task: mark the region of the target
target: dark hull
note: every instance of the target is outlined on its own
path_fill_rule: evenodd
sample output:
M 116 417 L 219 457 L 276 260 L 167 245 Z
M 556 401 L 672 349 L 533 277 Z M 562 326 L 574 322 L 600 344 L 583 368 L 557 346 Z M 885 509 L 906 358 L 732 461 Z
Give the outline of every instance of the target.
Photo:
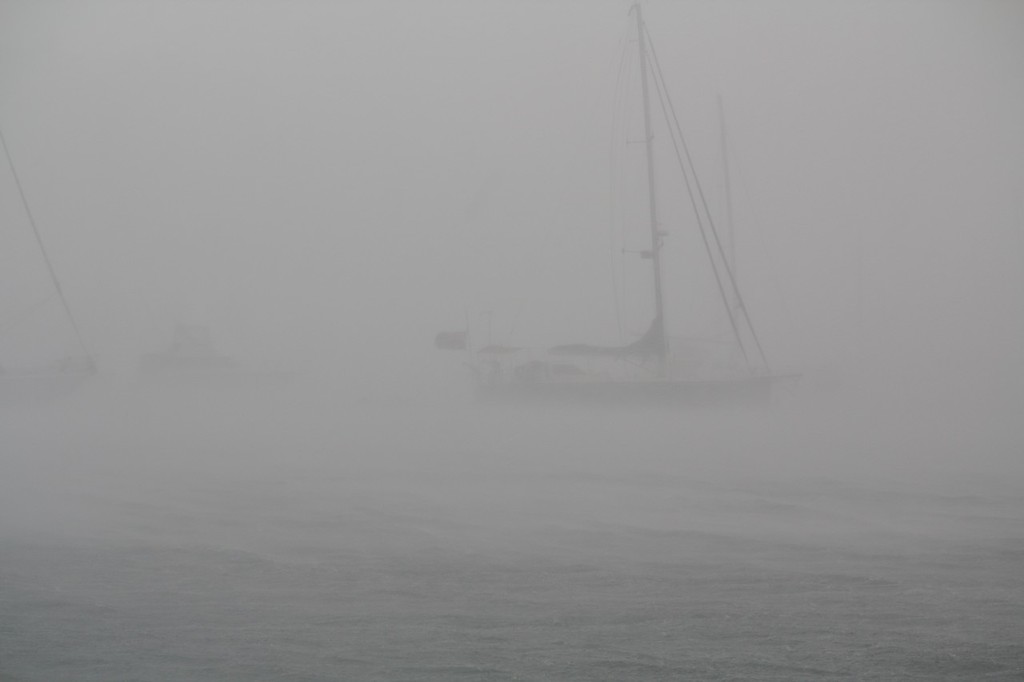
M 558 381 L 512 382 L 496 384 L 483 384 L 477 387 L 477 398 L 483 402 L 504 403 L 552 403 L 639 406 L 652 406 L 661 405 L 699 408 L 708 407 L 762 407 L 770 404 L 774 387 L 778 384 L 796 379 L 788 376 L 759 376 L 753 377 L 707 380 L 592 381 Z

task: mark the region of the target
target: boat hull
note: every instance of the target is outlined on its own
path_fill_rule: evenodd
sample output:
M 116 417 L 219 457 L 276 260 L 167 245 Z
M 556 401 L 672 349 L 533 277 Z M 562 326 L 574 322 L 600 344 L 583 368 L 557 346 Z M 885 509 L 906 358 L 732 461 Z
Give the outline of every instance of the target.
M 549 403 L 642 406 L 666 405 L 699 408 L 760 407 L 771 404 L 774 386 L 787 381 L 793 381 L 793 377 L 772 375 L 766 376 L 705 380 L 594 381 L 547 381 L 482 384 L 477 387 L 477 399 L 489 403 Z

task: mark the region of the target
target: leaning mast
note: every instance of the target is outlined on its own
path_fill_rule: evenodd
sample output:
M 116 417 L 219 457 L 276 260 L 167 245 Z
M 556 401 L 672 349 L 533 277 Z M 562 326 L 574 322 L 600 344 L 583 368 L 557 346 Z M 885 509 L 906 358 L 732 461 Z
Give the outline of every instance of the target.
M 91 366 L 93 361 L 91 352 L 86 344 L 66 298 L 51 261 L 32 213 L 26 196 L 2 131 L 0 131 L 0 146 L 2 146 L 6 158 L 28 220 L 52 283 L 70 323 L 80 346 L 89 360 Z

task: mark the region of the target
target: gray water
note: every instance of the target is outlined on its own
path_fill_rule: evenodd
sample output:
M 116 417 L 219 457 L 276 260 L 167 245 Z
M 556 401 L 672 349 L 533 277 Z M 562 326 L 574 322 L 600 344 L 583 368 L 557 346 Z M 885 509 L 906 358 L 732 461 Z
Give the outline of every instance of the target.
M 206 394 L 143 396 L 4 413 L 3 479 L 0 491 L 0 680 L 318 680 L 1021 679 L 1024 675 L 1024 496 L 1018 478 L 950 468 L 939 446 L 964 447 L 949 435 L 916 444 L 863 431 L 844 416 L 792 419 L 772 413 L 739 416 L 435 409 L 420 405 L 343 402 L 330 395 L 240 399 Z

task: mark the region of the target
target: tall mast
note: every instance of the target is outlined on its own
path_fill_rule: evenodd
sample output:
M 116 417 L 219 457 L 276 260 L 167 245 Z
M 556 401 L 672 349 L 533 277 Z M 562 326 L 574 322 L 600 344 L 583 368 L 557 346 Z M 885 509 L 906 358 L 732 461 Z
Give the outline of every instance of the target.
M 659 370 L 664 374 L 667 349 L 664 314 L 660 252 L 662 244 L 662 234 L 658 226 L 658 220 L 653 152 L 653 135 L 651 125 L 647 65 L 647 48 L 641 7 L 638 3 L 633 6 L 636 16 L 643 101 L 648 192 L 651 239 L 651 255 L 654 283 L 656 333 L 660 336 L 658 340 Z
M 736 266 L 735 241 L 731 184 L 731 173 L 730 173 L 726 122 L 722 94 L 718 94 L 718 108 L 720 127 L 720 142 L 723 167 L 725 214 L 727 260 L 726 264 L 732 273 L 736 279 Z

